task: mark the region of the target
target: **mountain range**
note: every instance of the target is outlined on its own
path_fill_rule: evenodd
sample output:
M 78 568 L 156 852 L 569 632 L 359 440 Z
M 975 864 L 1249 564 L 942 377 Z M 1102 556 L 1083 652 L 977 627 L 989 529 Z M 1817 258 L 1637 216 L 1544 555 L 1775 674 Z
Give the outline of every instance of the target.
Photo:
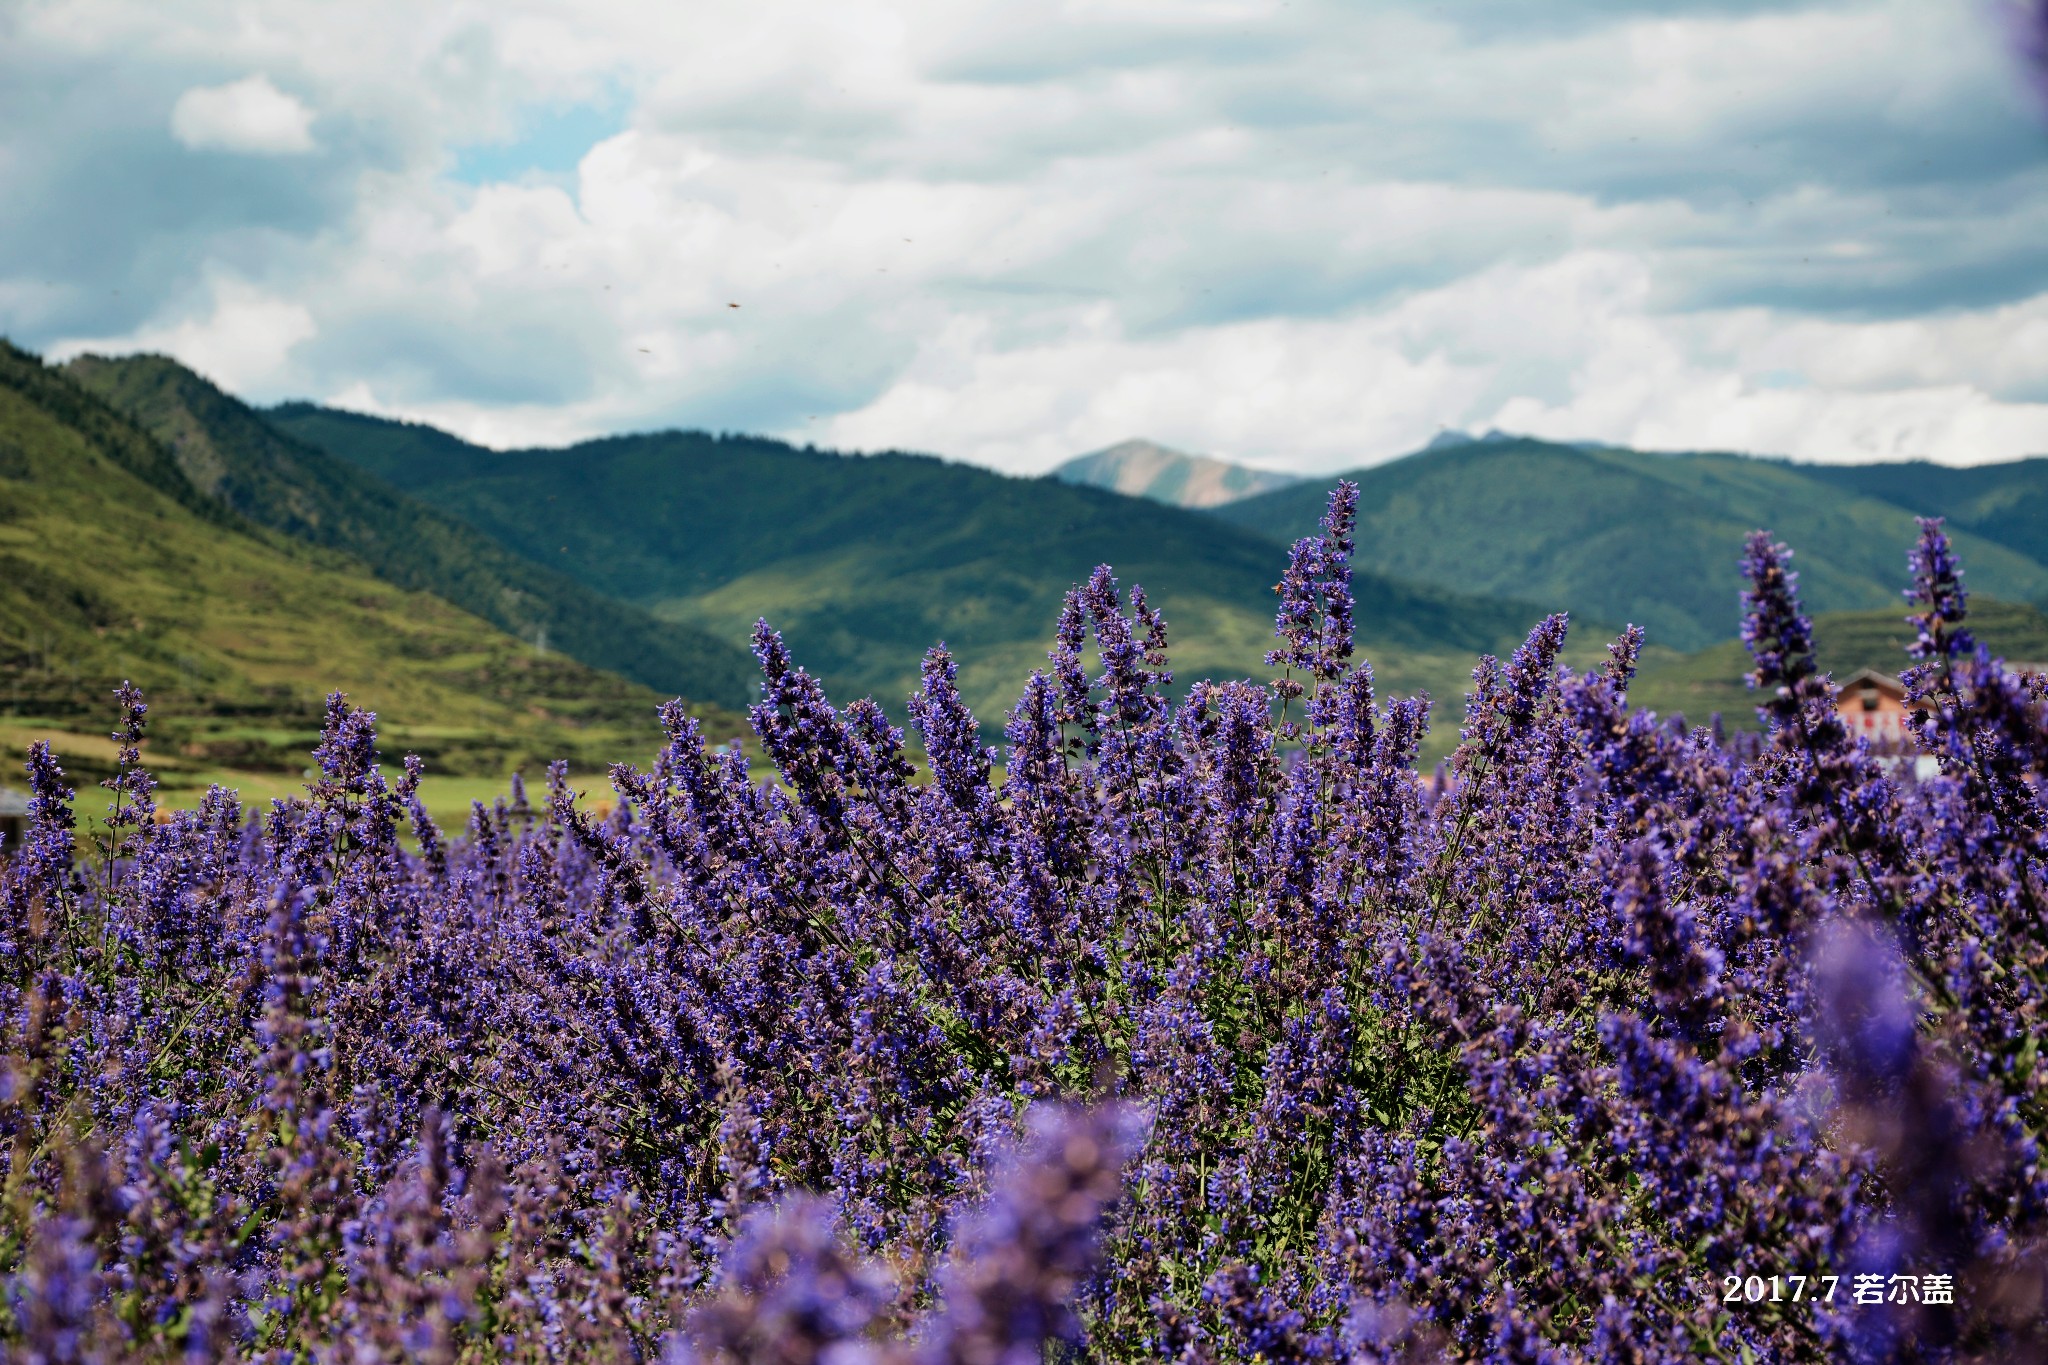
M 1761 526 L 1792 547 L 1808 609 L 1827 612 L 1896 609 L 1918 515 L 1946 514 L 1974 593 L 2016 603 L 2048 603 L 2048 459 L 1960 469 L 1930 465 L 1816 466 L 1727 454 L 1659 454 L 1513 438 L 1449 443 L 1344 475 L 1360 484 L 1357 562 L 1364 568 L 1459 592 L 1513 595 L 1598 620 L 1641 624 L 1655 642 L 1691 652 L 1734 637 L 1739 625 L 1740 557 L 1744 536 Z M 1261 494 L 1214 509 L 1217 520 L 1285 542 L 1314 529 L 1328 479 Z
M 1298 475 L 1259 470 L 1206 456 L 1187 454 L 1146 440 L 1133 439 L 1069 460 L 1054 469 L 1049 476 L 1063 482 L 1106 489 L 1186 508 L 1209 508 L 1301 482 Z
M 1125 585 L 1141 584 L 1171 622 L 1180 677 L 1256 672 L 1272 637 L 1273 587 L 1285 566 L 1285 548 L 1197 512 L 1050 479 L 1017 478 L 921 455 L 894 452 L 852 457 L 761 438 L 675 432 L 607 438 L 564 449 L 497 451 L 467 444 L 433 428 L 292 403 L 265 413 L 273 425 L 476 527 L 523 556 L 551 563 L 592 589 L 729 639 L 744 639 L 757 616 L 782 629 L 795 656 L 843 699 L 869 693 L 893 706 L 915 686 L 921 652 L 943 640 L 961 661 L 962 689 L 983 718 L 1000 718 L 1031 669 L 1043 665 L 1062 594 L 1099 564 L 1111 564 Z M 1359 580 L 1359 633 L 1395 687 L 1461 688 L 1477 652 L 1510 647 L 1542 613 L 1530 603 L 1427 587 L 1366 571 Z
M 167 756 L 188 773 L 301 766 L 321 693 L 337 685 L 384 710 L 395 738 L 453 771 L 496 772 L 560 752 L 588 766 L 647 754 L 659 697 L 686 695 L 718 736 L 741 730 L 731 707 L 753 696 L 746 641 L 756 616 L 767 618 L 839 701 L 871 693 L 900 714 L 924 649 L 943 639 L 961 662 L 963 691 L 985 721 L 997 722 L 1031 668 L 1042 665 L 1062 592 L 1106 562 L 1167 612 L 1179 679 L 1259 674 L 1288 541 L 1314 530 L 1331 480 L 1301 481 L 1202 509 L 1170 505 L 1154 477 L 1192 458 L 1154 446 L 1099 452 L 1052 478 L 1015 478 L 907 452 L 852 456 L 757 437 L 674 431 L 607 438 L 561 449 L 488 450 L 431 427 L 299 403 L 257 410 L 163 357 L 81 357 L 58 369 L 9 346 L 0 360 L 0 742 L 105 710 L 111 683 L 132 675 L 162 703 Z M 1900 597 L 1915 513 L 1949 516 L 1989 644 L 2016 659 L 2048 656 L 2048 460 L 1958 470 L 1928 465 L 1816 467 L 1723 454 L 1662 455 L 1490 434 L 1362 470 L 1356 584 L 1360 646 L 1388 692 L 1428 689 L 1439 701 L 1435 753 L 1450 744 L 1475 655 L 1509 650 L 1545 609 L 1575 613 L 1574 660 L 1589 661 L 1624 620 L 1651 632 L 1637 699 L 1661 709 L 1751 721 L 1736 630 L 1741 537 L 1761 524 L 1794 545 L 1828 665 L 1900 667 Z M 1091 485 L 1094 479 L 1147 485 L 1146 497 Z

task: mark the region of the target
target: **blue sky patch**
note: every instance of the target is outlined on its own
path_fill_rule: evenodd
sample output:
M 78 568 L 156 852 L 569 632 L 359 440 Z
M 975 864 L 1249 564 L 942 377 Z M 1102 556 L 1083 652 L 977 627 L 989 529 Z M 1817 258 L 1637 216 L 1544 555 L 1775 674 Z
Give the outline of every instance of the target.
M 616 96 L 600 104 L 581 104 L 551 109 L 534 108 L 521 112 L 519 135 L 509 142 L 479 144 L 456 149 L 453 179 L 474 185 L 515 181 L 529 175 L 564 176 L 573 173 L 585 154 L 596 144 L 624 130 L 629 104 Z

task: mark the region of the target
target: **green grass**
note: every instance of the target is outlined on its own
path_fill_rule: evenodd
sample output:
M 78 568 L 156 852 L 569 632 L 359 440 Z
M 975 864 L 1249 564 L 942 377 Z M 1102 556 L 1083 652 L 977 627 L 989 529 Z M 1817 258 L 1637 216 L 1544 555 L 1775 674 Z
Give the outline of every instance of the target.
M 235 770 L 179 770 L 174 770 L 157 790 L 157 806 L 165 811 L 196 810 L 210 787 L 216 785 L 237 792 L 246 812 L 266 809 L 273 800 L 305 795 L 307 778 L 303 775 Z M 421 798 L 431 818 L 446 832 L 456 833 L 465 827 L 475 801 L 488 806 L 508 794 L 510 774 L 502 776 L 428 776 L 421 782 Z M 614 799 L 606 772 L 571 770 L 570 784 L 583 808 L 603 813 Z M 85 782 L 74 804 L 81 827 L 88 832 L 105 827 L 109 795 Z M 530 802 L 538 806 L 545 798 L 545 772 L 537 770 L 523 773 Z M 394 782 L 400 774 L 391 767 L 385 775 Z
M 509 792 L 509 774 L 503 776 L 427 776 L 420 787 L 422 801 L 434 821 L 447 831 L 458 831 L 465 825 L 475 801 L 488 806 Z M 203 781 L 166 788 L 162 804 L 171 810 L 196 808 L 210 783 L 239 791 L 245 806 L 267 805 L 271 800 L 305 794 L 304 779 L 285 775 L 226 770 L 197 774 Z M 613 799 L 605 771 L 571 771 L 571 788 L 581 793 L 579 803 L 587 808 Z M 530 802 L 537 805 L 545 799 L 545 771 L 523 772 Z M 398 774 L 394 769 L 387 775 L 394 781 Z

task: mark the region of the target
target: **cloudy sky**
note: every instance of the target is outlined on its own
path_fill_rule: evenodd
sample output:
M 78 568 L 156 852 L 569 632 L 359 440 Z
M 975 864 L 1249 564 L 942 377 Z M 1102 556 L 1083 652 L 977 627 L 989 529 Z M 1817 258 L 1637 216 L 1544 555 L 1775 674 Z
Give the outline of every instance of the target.
M 1399 455 L 1446 427 L 1836 460 L 1925 456 L 1961 463 L 2048 452 L 2048 121 L 2001 29 L 1998 0 L 921 0 L 351 0 L 0 0 L 0 332 L 43 352 L 165 350 L 256 401 L 300 396 L 431 421 L 499 446 L 674 425 L 763 432 L 849 448 L 910 447 L 1026 473 L 1130 436 L 1316 474 Z

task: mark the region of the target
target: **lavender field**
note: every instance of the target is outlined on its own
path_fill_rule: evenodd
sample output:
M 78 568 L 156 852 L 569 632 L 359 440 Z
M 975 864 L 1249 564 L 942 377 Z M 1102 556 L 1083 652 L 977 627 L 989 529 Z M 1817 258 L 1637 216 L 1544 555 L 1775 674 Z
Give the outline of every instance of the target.
M 906 737 L 871 700 L 835 708 L 764 623 L 753 729 L 774 773 L 707 743 L 679 704 L 650 766 L 615 770 L 616 806 L 598 820 L 558 772 L 538 801 L 516 788 L 459 832 L 438 830 L 417 801 L 418 760 L 387 783 L 371 716 L 334 697 L 307 796 L 254 811 L 218 789 L 199 811 L 158 818 L 143 760 L 144 700 L 124 691 L 110 813 L 95 836 L 47 748 L 30 752 L 31 828 L 0 871 L 1 1356 L 10 1361 L 616 1361 L 723 1362 L 1971 1360 L 2048 1359 L 2048 1092 L 2038 1058 L 2048 972 L 2048 690 L 1971 643 L 1960 570 L 1936 521 L 1910 553 L 1917 744 L 1941 762 L 1929 780 L 1851 740 L 1815 667 L 1788 551 L 1761 533 L 1748 546 L 1745 635 L 1769 735 L 1742 743 L 1627 707 L 1639 631 L 1585 675 L 1561 666 L 1563 616 L 1476 672 L 1445 783 L 1416 771 L 1431 702 L 1379 696 L 1352 640 L 1350 484 L 1282 579 L 1272 682 L 1201 683 L 1172 700 L 1165 620 L 1104 568 L 1065 602 L 1051 654 L 986 748 L 942 648 L 928 654 Z

